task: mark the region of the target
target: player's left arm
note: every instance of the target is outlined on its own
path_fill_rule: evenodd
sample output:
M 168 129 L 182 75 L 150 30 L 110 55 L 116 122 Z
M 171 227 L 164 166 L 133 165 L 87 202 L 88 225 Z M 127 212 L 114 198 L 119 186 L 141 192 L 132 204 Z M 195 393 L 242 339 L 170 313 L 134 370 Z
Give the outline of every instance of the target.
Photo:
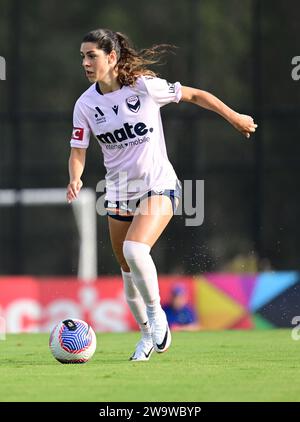
M 193 103 L 194 104 L 217 113 L 220 115 L 230 123 L 239 131 L 249 138 L 252 133 L 254 133 L 257 127 L 252 117 L 247 115 L 237 113 L 212 94 L 206 91 L 190 87 L 182 86 L 181 89 L 182 94 L 181 101 Z

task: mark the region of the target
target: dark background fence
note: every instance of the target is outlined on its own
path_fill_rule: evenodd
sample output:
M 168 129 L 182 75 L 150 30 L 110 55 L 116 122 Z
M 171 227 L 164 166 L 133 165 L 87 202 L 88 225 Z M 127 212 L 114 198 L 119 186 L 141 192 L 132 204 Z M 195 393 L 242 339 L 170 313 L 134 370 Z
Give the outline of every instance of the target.
M 292 58 L 300 54 L 298 41 L 300 4 L 295 0 L 275 2 L 271 0 L 202 0 L 102 1 L 90 0 L 84 1 L 0 0 L 0 55 L 7 60 L 7 79 L 0 82 L 0 189 L 64 187 L 68 184 L 67 164 L 74 102 L 89 85 L 82 71 L 79 49 L 82 36 L 91 29 L 105 27 L 128 34 L 138 49 L 158 43 L 168 43 L 177 45 L 176 54 L 167 56 L 165 65 L 155 69 L 166 79 L 212 92 L 235 110 L 253 115 L 259 126 L 257 134 L 247 141 L 219 116 L 188 104 L 170 105 L 162 110 L 169 157 L 180 179 L 203 179 L 205 183 L 205 221 L 200 227 L 185 227 L 183 217 L 176 216 L 152 251 L 160 272 L 198 273 L 204 271 L 278 269 L 299 269 L 300 231 L 297 217 L 300 213 L 299 188 L 300 81 L 292 80 Z M 70 207 L 0 207 L 0 273 L 8 274 L 77 274 L 78 239 L 77 231 Z M 106 217 L 98 217 L 99 274 L 119 272 L 109 242 Z M 97 182 L 104 177 L 101 151 L 93 140 L 88 151 L 87 163 L 83 179 L 85 186 L 95 189 Z

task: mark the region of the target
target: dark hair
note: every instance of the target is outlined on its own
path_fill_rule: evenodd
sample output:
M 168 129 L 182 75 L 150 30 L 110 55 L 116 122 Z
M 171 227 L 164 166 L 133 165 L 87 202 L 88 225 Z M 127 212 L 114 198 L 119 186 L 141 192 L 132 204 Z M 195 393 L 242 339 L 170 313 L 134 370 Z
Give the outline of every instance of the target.
M 97 44 L 97 48 L 103 50 L 107 55 L 113 50 L 115 50 L 117 55 L 117 62 L 116 67 L 118 71 L 118 79 L 121 85 L 134 85 L 137 78 L 142 75 L 146 75 L 155 77 L 157 74 L 146 66 L 159 63 L 161 56 L 175 46 L 165 44 L 155 45 L 150 48 L 137 51 L 132 45 L 128 37 L 120 32 L 114 32 L 108 29 L 97 29 L 90 32 L 84 36 L 82 42 L 91 42 Z

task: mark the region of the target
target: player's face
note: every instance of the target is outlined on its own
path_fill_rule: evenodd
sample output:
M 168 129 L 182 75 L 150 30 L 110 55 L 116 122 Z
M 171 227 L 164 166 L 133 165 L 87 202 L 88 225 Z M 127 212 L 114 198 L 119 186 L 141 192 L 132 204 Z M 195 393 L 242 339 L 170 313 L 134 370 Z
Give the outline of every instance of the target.
M 82 59 L 82 65 L 84 68 L 87 77 L 90 82 L 93 83 L 97 81 L 105 81 L 108 75 L 114 70 L 116 63 L 116 55 L 113 50 L 110 54 L 106 54 L 103 50 L 97 48 L 96 43 L 88 42 L 81 44 L 80 52 Z

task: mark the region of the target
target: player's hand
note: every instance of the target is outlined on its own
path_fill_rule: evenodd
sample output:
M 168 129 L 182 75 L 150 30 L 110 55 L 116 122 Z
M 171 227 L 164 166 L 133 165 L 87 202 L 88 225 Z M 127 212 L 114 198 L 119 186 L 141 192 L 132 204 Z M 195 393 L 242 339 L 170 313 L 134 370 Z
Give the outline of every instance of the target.
M 83 185 L 82 181 L 80 180 L 76 181 L 73 181 L 68 184 L 67 189 L 67 195 L 66 193 L 68 203 L 70 203 L 77 198 L 78 195 Z
M 247 115 L 236 113 L 235 119 L 232 123 L 234 127 L 248 138 L 250 138 L 250 135 L 255 132 L 258 125 L 254 123 L 254 121 L 252 117 Z

